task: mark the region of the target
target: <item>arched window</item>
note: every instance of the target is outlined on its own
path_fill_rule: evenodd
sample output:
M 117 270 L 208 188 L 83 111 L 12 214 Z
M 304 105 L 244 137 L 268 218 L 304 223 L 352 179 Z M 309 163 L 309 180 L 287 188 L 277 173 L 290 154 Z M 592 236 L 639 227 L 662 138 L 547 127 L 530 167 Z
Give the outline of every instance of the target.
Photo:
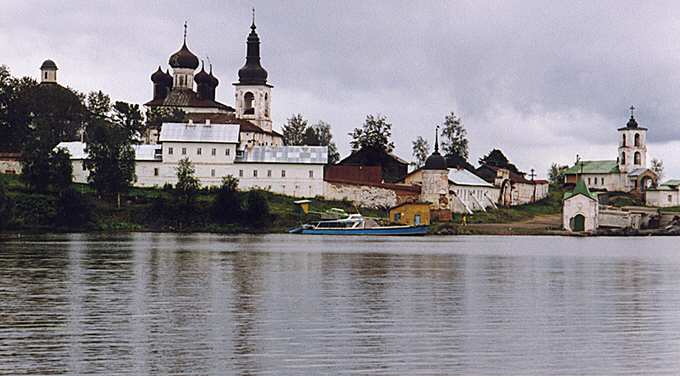
M 621 164 L 624 165 L 626 164 L 626 158 L 625 153 L 622 153 L 621 158 Z
M 626 146 L 626 134 L 623 134 L 622 137 L 622 146 Z
M 254 94 L 251 92 L 246 92 L 244 96 L 244 114 L 254 114 L 253 101 L 254 103 Z
M 641 163 L 641 156 L 640 152 L 636 152 L 634 155 L 634 164 L 636 165 L 640 165 Z
M 48 77 L 48 73 L 46 72 L 44 72 L 44 78 L 47 79 Z
M 636 133 L 634 137 L 634 145 L 637 147 L 641 146 L 640 145 L 640 134 L 638 133 Z

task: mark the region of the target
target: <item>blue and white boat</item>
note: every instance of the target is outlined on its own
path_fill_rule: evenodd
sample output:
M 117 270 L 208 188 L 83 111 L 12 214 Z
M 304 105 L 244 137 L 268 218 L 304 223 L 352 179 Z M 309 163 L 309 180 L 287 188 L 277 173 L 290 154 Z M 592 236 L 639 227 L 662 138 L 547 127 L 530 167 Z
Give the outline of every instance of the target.
M 428 232 L 428 226 L 423 225 L 413 226 L 406 225 L 388 226 L 380 226 L 374 220 L 365 218 L 360 214 L 350 214 L 347 218 L 334 220 L 321 221 L 311 224 L 305 224 L 299 227 L 289 230 L 289 233 L 294 234 L 327 235 L 374 235 L 409 236 L 426 235 Z

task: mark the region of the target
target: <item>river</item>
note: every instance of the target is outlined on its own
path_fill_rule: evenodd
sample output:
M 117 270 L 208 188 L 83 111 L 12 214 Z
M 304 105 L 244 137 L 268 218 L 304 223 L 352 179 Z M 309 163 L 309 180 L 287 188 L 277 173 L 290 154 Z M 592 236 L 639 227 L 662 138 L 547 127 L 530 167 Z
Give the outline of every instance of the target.
M 461 237 L 387 238 L 358 238 L 281 235 L 254 236 L 188 235 L 142 233 L 111 236 L 72 234 L 10 239 L 0 242 L 0 375 L 189 375 L 451 375 L 509 375 L 582 374 L 595 375 L 680 374 L 680 247 L 676 238 Z

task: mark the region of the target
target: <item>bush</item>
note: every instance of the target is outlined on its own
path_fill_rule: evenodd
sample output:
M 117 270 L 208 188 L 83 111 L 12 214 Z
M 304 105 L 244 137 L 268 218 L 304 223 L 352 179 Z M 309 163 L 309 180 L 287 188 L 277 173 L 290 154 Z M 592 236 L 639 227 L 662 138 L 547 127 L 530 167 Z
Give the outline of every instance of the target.
M 58 225 L 71 228 L 81 227 L 85 225 L 90 221 L 92 213 L 92 206 L 85 196 L 72 187 L 70 187 L 60 193 L 57 203 L 56 216 L 55 221 Z
M 19 226 L 20 225 L 31 227 L 49 225 L 53 222 L 56 215 L 55 203 L 55 199 L 51 196 L 33 193 L 35 194 L 18 194 L 15 199 L 15 219 Z
M 270 209 L 269 204 L 262 192 L 257 190 L 252 190 L 248 192 L 246 202 L 247 202 L 245 214 L 245 219 L 249 225 L 259 228 L 263 227 L 270 222 Z
M 13 217 L 13 203 L 11 199 L 7 194 L 4 182 L 0 180 L 0 230 L 4 229 L 12 221 Z
M 220 223 L 235 223 L 241 219 L 241 203 L 237 189 L 239 180 L 231 176 L 223 177 L 223 181 L 218 191 L 214 202 L 211 208 L 213 218 Z

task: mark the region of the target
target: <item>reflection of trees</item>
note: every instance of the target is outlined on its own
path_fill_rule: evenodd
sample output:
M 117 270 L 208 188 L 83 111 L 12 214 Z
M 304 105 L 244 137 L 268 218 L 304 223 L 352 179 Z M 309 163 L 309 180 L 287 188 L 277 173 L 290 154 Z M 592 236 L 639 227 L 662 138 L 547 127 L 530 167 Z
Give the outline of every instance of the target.
M 64 336 L 64 329 L 67 318 L 68 296 L 67 284 L 68 256 L 63 243 L 17 243 L 3 243 L 0 255 L 0 331 L 3 335 L 0 348 L 0 362 L 5 371 L 23 368 L 39 370 L 44 373 L 57 374 L 67 372 L 67 365 L 54 359 L 66 359 L 69 349 Z M 21 363 L 12 365 L 13 360 Z

